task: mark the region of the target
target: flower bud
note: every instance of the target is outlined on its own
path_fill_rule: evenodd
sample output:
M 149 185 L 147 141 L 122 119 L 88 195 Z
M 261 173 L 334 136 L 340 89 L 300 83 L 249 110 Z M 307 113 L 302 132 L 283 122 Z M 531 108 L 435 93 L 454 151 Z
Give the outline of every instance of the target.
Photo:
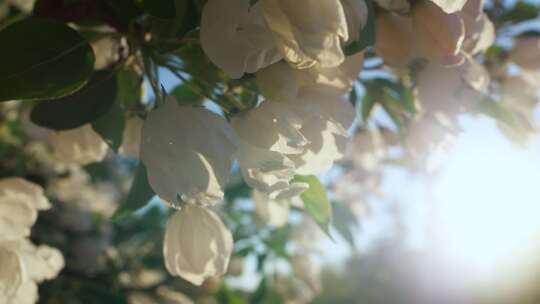
M 282 56 L 277 50 L 270 32 L 264 23 L 259 4 L 250 5 L 250 0 L 211 0 L 206 3 L 202 14 L 200 38 L 203 49 L 212 62 L 221 68 L 232 78 L 240 78 L 245 73 L 253 73 L 262 68 L 280 60 Z
M 201 285 L 205 279 L 225 274 L 227 270 L 230 257 L 232 252 L 233 242 L 232 236 L 218 216 L 213 212 L 207 208 L 189 204 L 185 204 L 182 208 L 173 215 L 169 221 L 165 234 L 164 244 L 163 248 L 166 268 L 173 275 L 179 276 L 196 285 Z
M 325 1 L 315 0 L 292 1 L 286 0 L 260 0 L 261 6 L 264 18 L 273 36 L 278 49 L 289 64 L 296 68 L 308 68 L 318 63 L 323 67 L 335 67 L 342 63 L 345 57 L 341 48 L 341 43 L 349 39 L 345 13 L 339 0 L 329 0 Z
M 49 141 L 53 149 L 55 157 L 60 161 L 66 163 L 76 163 L 81 165 L 85 165 L 103 160 L 107 152 L 107 145 L 97 133 L 95 132 L 90 124 L 87 124 L 83 126 L 75 129 L 60 131 L 52 131 L 49 136 Z
M 146 166 L 149 183 L 158 196 L 170 204 L 175 206 L 179 199 L 192 204 L 211 205 L 223 198 L 223 188 L 230 173 L 234 153 L 237 147 L 237 139 L 232 129 L 222 117 L 201 107 L 179 106 L 174 97 L 168 97 L 164 105 L 149 113 L 142 130 L 141 159 Z

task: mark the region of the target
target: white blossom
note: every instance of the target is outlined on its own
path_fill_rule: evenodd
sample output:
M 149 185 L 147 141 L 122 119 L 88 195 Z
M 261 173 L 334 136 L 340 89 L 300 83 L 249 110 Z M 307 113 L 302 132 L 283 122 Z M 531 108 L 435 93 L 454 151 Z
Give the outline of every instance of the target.
M 61 131 L 52 131 L 49 135 L 49 141 L 53 149 L 55 157 L 60 161 L 66 163 L 77 163 L 75 164 L 85 165 L 103 160 L 107 152 L 107 145 L 97 133 L 95 132 L 90 124 L 87 124 L 81 127 L 69 130 Z
M 139 157 L 140 146 L 141 142 L 141 132 L 144 121 L 136 116 L 134 116 L 126 120 L 126 124 L 123 132 L 122 139 L 122 143 L 118 151 L 120 154 L 126 157 Z
M 278 49 L 289 64 L 296 68 L 308 68 L 318 63 L 324 67 L 335 67 L 342 63 L 345 57 L 341 48 L 341 43 L 348 40 L 349 36 L 345 14 L 342 4 L 339 0 L 306 0 L 300 1 L 278 0 L 260 0 L 261 8 L 268 27 L 272 33 Z
M 414 8 L 412 13 L 413 29 L 416 44 L 418 48 L 419 55 L 423 56 L 437 63 L 450 66 L 460 64 L 463 60 L 460 53 L 463 41 L 465 37 L 465 30 L 463 20 L 456 14 L 452 14 L 446 13 L 429 1 L 419 2 Z
M 10 299 L 14 297 L 26 278 L 26 269 L 20 256 L 15 251 L 10 248 L 5 246 L 0 241 L 0 303 L 9 303 Z
M 288 200 L 276 200 L 272 199 L 265 194 L 254 190 L 252 193 L 252 198 L 254 202 L 255 206 L 255 212 L 260 219 L 265 223 L 271 226 L 276 227 L 281 227 L 287 224 L 288 220 L 289 208 L 290 208 Z
M 200 38 L 203 49 L 212 62 L 221 68 L 232 78 L 239 78 L 245 73 L 252 73 L 281 59 L 281 55 L 277 49 L 270 33 L 266 26 L 258 3 L 250 7 L 250 0 L 211 0 L 206 3 L 202 14 Z
M 358 40 L 360 36 L 361 29 L 366 25 L 368 18 L 368 9 L 365 0 L 341 0 L 342 5 L 345 13 L 347 24 L 349 37 L 346 42 L 350 42 Z
M 485 51 L 494 43 L 495 37 L 495 29 L 494 25 L 483 11 L 484 0 L 468 0 L 462 10 L 458 13 L 464 22 L 465 30 L 465 36 L 463 44 L 463 50 L 472 55 Z
M 184 206 L 171 217 L 166 229 L 163 249 L 166 268 L 173 275 L 179 276 L 196 285 L 202 284 L 205 279 L 211 277 L 225 274 L 227 270 L 230 257 L 232 252 L 233 242 L 232 236 L 218 216 L 213 212 L 207 208 L 189 204 L 184 204 Z
M 376 34 L 375 50 L 378 56 L 382 58 L 386 64 L 397 67 L 401 67 L 406 65 L 414 59 L 416 55 L 416 45 L 414 41 L 415 37 L 413 31 L 412 18 L 408 16 L 404 16 L 388 12 L 382 12 L 376 16 L 376 22 L 375 26 Z
M 516 39 L 514 46 L 509 54 L 509 60 L 517 64 L 524 69 L 529 70 L 540 69 L 540 38 L 536 37 L 521 37 Z
M 173 96 L 169 97 L 164 104 L 150 113 L 144 123 L 142 132 L 141 159 L 146 166 L 149 183 L 153 189 L 161 198 L 174 206 L 179 198 L 185 202 L 204 205 L 211 205 L 224 197 L 223 188 L 230 173 L 234 153 L 237 147 L 237 139 L 233 131 L 224 118 L 201 107 L 179 106 Z
M 29 203 L 30 203 L 38 210 L 45 210 L 50 208 L 51 206 L 49 201 L 45 195 L 42 187 L 34 183 L 28 181 L 22 178 L 14 177 L 0 179 L 0 196 L 12 195 L 12 194 L 25 196 Z
M 461 10 L 464 6 L 468 0 L 429 0 L 432 2 L 442 9 L 444 12 L 448 14 L 457 12 Z
M 16 240 L 30 235 L 30 230 L 37 218 L 37 209 L 34 207 L 32 202 L 27 199 L 29 198 L 23 195 L 14 194 L 12 195 L 4 195 L 0 196 L 0 240 Z
M 346 155 L 347 159 L 351 160 L 355 167 L 368 171 L 372 171 L 376 170 L 387 155 L 387 150 L 381 134 L 378 129 L 366 129 L 357 131 L 347 146 Z
M 418 99 L 424 111 L 428 113 L 442 113 L 452 117 L 459 113 L 475 108 L 482 99 L 483 95 L 486 91 L 489 84 L 490 78 L 488 73 L 483 66 L 477 63 L 471 57 L 466 57 L 464 62 L 460 65 L 456 67 L 446 67 L 433 63 L 429 64 L 426 68 L 419 73 L 418 80 Z

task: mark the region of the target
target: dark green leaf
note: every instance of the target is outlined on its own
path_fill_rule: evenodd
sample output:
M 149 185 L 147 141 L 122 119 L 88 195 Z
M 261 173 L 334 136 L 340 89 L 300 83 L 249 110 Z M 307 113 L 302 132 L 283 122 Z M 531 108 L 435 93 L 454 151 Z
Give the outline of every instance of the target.
M 301 197 L 304 203 L 304 207 L 306 211 L 329 237 L 331 237 L 329 231 L 329 226 L 332 219 L 332 208 L 327 196 L 325 188 L 315 176 L 302 176 L 298 175 L 293 179 L 297 182 L 303 182 L 309 184 L 309 189 L 302 193 Z
M 113 220 L 119 220 L 129 216 L 135 211 L 140 208 L 146 205 L 149 201 L 155 194 L 155 192 L 151 188 L 148 182 L 146 170 L 145 166 L 141 162 L 136 170 L 135 176 L 133 181 L 129 192 L 125 201 L 121 205 L 118 209 L 113 216 Z
M 62 23 L 50 20 L 29 18 L 12 24 L 0 31 L 0 65 L 1 69 L 0 78 L 0 101 L 17 99 L 26 100 L 50 99 L 64 97 L 77 91 L 87 82 L 93 73 L 94 55 L 90 45 L 73 29 Z
M 203 99 L 202 97 L 194 92 L 193 91 L 190 86 L 184 83 L 183 83 L 174 88 L 170 93 L 170 95 L 175 96 L 179 104 L 186 105 L 199 105 L 202 103 Z
M 246 303 L 239 294 L 230 289 L 224 284 L 221 290 L 215 296 L 218 303 L 223 304 L 244 304 Z
M 124 107 L 128 108 L 137 102 L 141 99 L 142 88 L 142 84 L 143 80 L 141 75 L 134 70 L 127 68 L 123 68 L 118 71 L 116 76 L 117 78 L 118 89 L 117 98 L 118 102 Z
M 41 102 L 34 107 L 31 113 L 31 120 L 38 125 L 56 130 L 62 130 L 76 128 L 93 121 L 105 114 L 115 102 L 117 94 L 117 84 L 116 79 L 110 71 L 100 71 L 95 73 L 93 77 L 85 87 L 74 94 L 59 99 Z
M 344 50 L 344 53 L 348 56 L 352 55 L 361 51 L 368 47 L 373 46 L 376 40 L 375 23 L 375 12 L 373 2 L 373 0 L 366 0 L 366 4 L 368 8 L 368 19 L 364 27 L 360 30 L 359 40 L 351 42 Z
M 539 8 L 533 4 L 524 2 L 517 2 L 513 8 L 506 12 L 498 18 L 497 23 L 499 24 L 507 22 L 512 22 L 517 23 L 531 19 L 535 19 L 538 15 L 539 11 Z
M 111 148 L 113 151 L 117 152 L 122 142 L 122 138 L 125 125 L 125 117 L 124 112 L 120 106 L 118 102 L 115 102 L 106 113 L 91 123 L 93 128 L 104 140 Z
M 144 10 L 149 14 L 155 17 L 166 19 L 170 19 L 181 18 L 185 15 L 186 11 L 187 4 L 187 0 L 142 0 L 141 3 Z

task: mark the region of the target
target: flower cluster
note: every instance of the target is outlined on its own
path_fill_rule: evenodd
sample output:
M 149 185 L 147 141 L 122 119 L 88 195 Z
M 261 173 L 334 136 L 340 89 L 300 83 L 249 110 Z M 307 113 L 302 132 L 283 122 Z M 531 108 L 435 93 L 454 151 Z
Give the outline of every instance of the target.
M 37 284 L 56 277 L 65 264 L 62 254 L 57 249 L 44 245 L 36 246 L 29 240 L 30 230 L 37 218 L 39 210 L 48 210 L 51 206 L 40 186 L 20 178 L 5 178 L 0 180 L 0 302 L 8 304 L 29 304 L 36 303 L 38 299 Z

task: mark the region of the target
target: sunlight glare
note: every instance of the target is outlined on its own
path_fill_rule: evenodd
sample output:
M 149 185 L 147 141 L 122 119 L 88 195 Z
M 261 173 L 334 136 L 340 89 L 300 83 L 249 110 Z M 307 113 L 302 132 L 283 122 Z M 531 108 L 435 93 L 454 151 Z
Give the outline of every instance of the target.
M 502 139 L 464 138 L 458 141 L 450 161 L 434 186 L 434 194 L 436 202 L 436 212 L 440 241 L 446 254 L 459 263 L 478 273 L 490 275 L 502 264 L 510 262 L 532 246 L 540 228 L 540 157 L 529 150 L 516 148 Z

